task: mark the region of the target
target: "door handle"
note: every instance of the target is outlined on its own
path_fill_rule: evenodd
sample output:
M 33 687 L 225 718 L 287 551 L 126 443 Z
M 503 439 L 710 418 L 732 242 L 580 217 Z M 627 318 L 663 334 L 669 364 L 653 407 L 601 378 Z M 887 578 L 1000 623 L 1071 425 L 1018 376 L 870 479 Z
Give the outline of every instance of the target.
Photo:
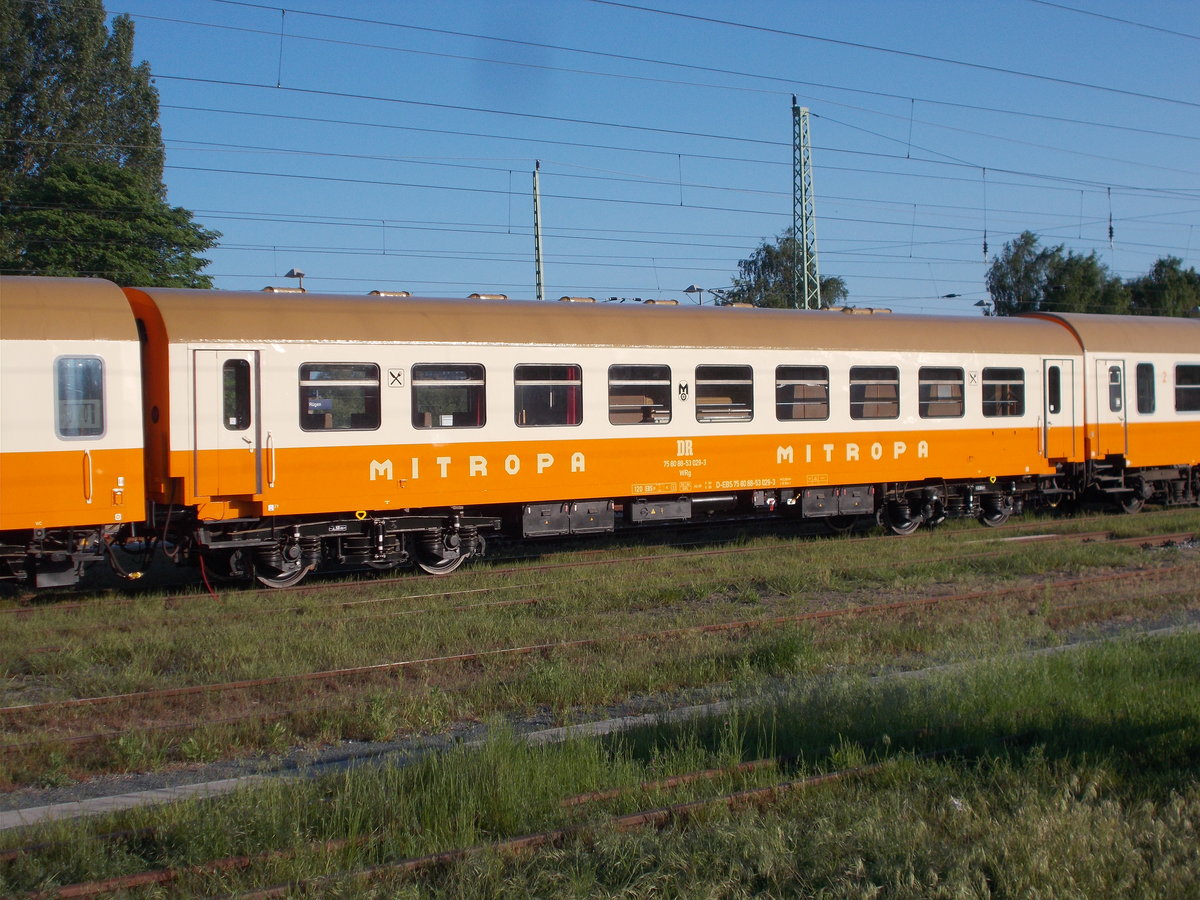
M 84 476 L 84 492 L 85 502 L 89 504 L 92 502 L 93 486 L 93 469 L 91 456 L 89 450 L 83 450 Z

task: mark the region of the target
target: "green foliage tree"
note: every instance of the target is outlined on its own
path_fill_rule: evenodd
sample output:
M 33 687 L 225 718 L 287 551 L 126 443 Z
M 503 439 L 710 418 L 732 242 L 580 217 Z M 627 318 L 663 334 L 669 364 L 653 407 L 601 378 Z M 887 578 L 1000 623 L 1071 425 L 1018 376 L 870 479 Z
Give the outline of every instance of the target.
M 164 203 L 137 172 L 110 162 L 63 159 L 47 167 L 40 175 L 21 180 L 3 215 L 4 240 L 0 245 L 0 270 L 48 276 L 101 276 L 125 285 L 195 287 L 211 287 L 211 278 L 200 272 L 209 261 L 197 255 L 214 245 L 218 235 L 192 222 L 190 211 Z
M 788 308 L 792 307 L 792 291 L 796 241 L 790 228 L 774 241 L 765 241 L 747 258 L 738 262 L 739 274 L 733 278 L 732 288 L 724 294 L 724 303 L 747 303 L 761 307 Z M 822 307 L 829 307 L 845 301 L 848 296 L 848 290 L 843 279 L 835 276 L 820 277 L 819 293 Z
M 147 63 L 133 64 L 133 23 L 127 15 L 117 16 L 108 31 L 103 4 L 97 0 L 0 0 L 0 269 L 29 274 L 103 274 L 128 284 L 205 284 L 210 280 L 198 274 L 207 261 L 193 255 L 214 245 L 219 234 L 192 224 L 190 212 L 168 206 L 162 180 L 164 152 L 158 121 L 158 99 Z M 138 236 L 139 224 L 148 230 Z M 145 280 L 153 272 L 157 281 Z
M 1094 252 L 1084 255 L 1066 250 L 1064 246 L 1042 247 L 1035 233 L 1027 231 L 1005 245 L 1001 254 L 994 257 L 985 279 L 996 315 L 1007 316 L 1036 311 L 1122 313 L 1130 311 L 1130 291 L 1120 278 L 1111 274 Z
M 1182 259 L 1171 256 L 1157 259 L 1147 275 L 1129 281 L 1132 311 L 1138 314 L 1172 316 L 1185 316 L 1193 314 L 1200 309 L 1200 275 L 1194 268 L 1182 269 Z

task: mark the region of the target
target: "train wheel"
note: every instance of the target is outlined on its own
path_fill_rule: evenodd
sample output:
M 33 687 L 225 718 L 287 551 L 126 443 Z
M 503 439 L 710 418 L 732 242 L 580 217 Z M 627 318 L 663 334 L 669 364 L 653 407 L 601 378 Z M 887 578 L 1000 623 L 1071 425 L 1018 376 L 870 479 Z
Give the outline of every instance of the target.
M 299 567 L 293 571 L 274 573 L 266 572 L 256 569 L 255 578 L 265 586 L 273 588 L 285 588 L 298 584 L 310 571 L 312 567 Z
M 823 518 L 823 522 L 828 531 L 834 534 L 845 534 L 851 532 L 858 522 L 859 517 L 848 515 L 844 516 L 835 516 Z
M 1135 495 L 1133 495 L 1119 501 L 1118 505 L 1122 512 L 1129 514 L 1133 514 L 1139 512 L 1144 506 L 1145 500 Z
M 479 535 L 473 530 L 466 529 L 460 530 L 448 528 L 441 532 L 432 532 L 421 534 L 417 541 L 416 552 L 416 563 L 421 570 L 429 574 L 438 575 L 448 574 L 459 568 L 464 561 L 474 555 L 479 549 Z
M 894 534 L 901 536 L 906 536 L 915 532 L 920 526 L 922 519 L 911 517 L 911 511 L 907 502 L 890 501 L 884 506 L 880 522 Z
M 983 525 L 990 527 L 999 527 L 1009 520 L 1014 508 L 1012 498 L 1005 496 L 989 498 L 977 518 Z
M 300 545 L 292 541 L 285 541 L 273 547 L 256 551 L 254 563 L 255 578 L 263 585 L 274 588 L 286 588 L 299 583 L 314 568 L 312 564 L 305 565 L 302 561 Z
M 426 573 L 436 575 L 445 575 L 454 572 L 465 560 L 465 556 L 432 558 L 420 556 L 417 560 L 418 567 Z
M 983 525 L 990 527 L 998 527 L 1004 524 L 1009 518 L 1011 514 L 1011 510 L 1007 508 L 1000 508 L 996 509 L 985 510 L 979 514 L 978 519 Z

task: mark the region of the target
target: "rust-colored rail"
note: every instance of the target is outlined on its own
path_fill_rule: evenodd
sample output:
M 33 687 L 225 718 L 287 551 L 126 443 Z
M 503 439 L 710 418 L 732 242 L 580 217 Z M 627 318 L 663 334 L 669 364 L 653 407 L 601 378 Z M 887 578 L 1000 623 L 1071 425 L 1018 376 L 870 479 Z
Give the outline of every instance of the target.
M 1003 589 L 919 598 L 910 600 L 810 612 L 764 619 L 709 624 L 623 636 L 624 642 L 674 638 L 697 633 L 711 633 L 887 612 L 905 612 L 949 602 L 967 602 L 1053 588 L 1074 587 L 1176 573 L 1194 568 L 1184 565 L 1172 567 L 1067 579 L 1041 584 L 1012 586 Z M 489 657 L 543 653 L 598 644 L 613 638 L 593 638 L 389 663 L 291 676 L 118 695 L 0 708 L 0 713 L 39 712 L 125 700 L 171 697 L 215 691 L 394 670 L 404 667 L 483 659 Z M 260 710 L 247 715 L 198 722 L 188 721 L 139 727 L 144 731 L 182 730 L 204 724 L 223 724 L 284 718 L 295 713 L 325 709 L 326 703 L 313 706 L 265 712 Z M 108 731 L 69 736 L 51 736 L 1 746 L 0 752 L 14 752 L 44 745 L 80 745 L 120 736 L 125 731 Z
M 375 673 L 390 672 L 419 666 L 483 660 L 497 657 L 526 655 L 592 646 L 611 640 L 630 642 L 679 637 L 684 635 L 756 628 L 838 617 L 907 610 L 948 602 L 978 600 L 1053 587 L 1072 587 L 1139 577 L 1154 577 L 1192 568 L 1192 566 L 1172 567 L 1067 579 L 1038 585 L 1019 585 L 952 595 L 937 595 L 917 599 L 801 613 L 764 619 L 705 624 L 629 635 L 587 638 L 381 663 L 327 670 L 236 681 L 176 687 L 4 707 L 0 707 L 0 716 L 36 713 L 112 703 L 176 698 L 186 696 L 310 681 L 329 680 Z

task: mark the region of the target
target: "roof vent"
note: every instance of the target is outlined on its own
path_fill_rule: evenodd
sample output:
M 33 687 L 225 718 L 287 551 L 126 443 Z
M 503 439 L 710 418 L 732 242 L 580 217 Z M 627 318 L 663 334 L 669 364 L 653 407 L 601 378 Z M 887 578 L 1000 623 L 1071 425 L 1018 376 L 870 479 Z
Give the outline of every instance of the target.
M 835 310 L 844 314 L 853 315 L 862 315 L 889 314 L 893 311 L 888 308 L 852 307 L 842 307 Z
M 480 300 L 507 300 L 509 299 L 507 295 L 498 293 L 472 293 L 467 299 Z
M 593 297 L 582 297 L 564 296 L 559 298 L 559 302 L 584 303 L 595 303 L 596 299 Z
M 288 287 L 266 286 L 262 288 L 262 292 L 283 293 L 306 293 L 306 289 L 299 287 Z
M 643 301 L 645 305 L 671 305 L 675 306 L 679 305 L 679 301 L 675 299 L 652 299 L 654 298 Z
M 412 292 L 406 291 L 372 290 L 369 294 L 370 296 L 391 297 L 410 297 Z

